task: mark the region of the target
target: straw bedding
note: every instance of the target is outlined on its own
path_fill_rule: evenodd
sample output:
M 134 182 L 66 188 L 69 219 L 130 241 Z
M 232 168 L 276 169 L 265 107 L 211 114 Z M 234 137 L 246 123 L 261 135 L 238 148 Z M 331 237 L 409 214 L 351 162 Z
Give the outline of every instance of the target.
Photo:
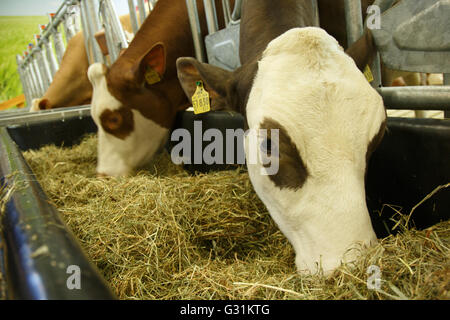
M 445 222 L 423 231 L 404 228 L 403 233 L 383 239 L 376 247 L 362 250 L 361 258 L 352 264 L 342 266 L 331 276 L 296 274 L 293 249 L 274 223 L 264 206 L 254 192 L 244 169 L 191 176 L 181 168 L 172 164 L 168 155 L 164 152 L 151 164 L 131 177 L 98 179 L 95 174 L 97 139 L 95 135 L 86 138 L 80 145 L 70 148 L 45 147 L 38 151 L 28 151 L 24 155 L 50 199 L 54 203 L 90 258 L 94 262 L 119 298 L 124 299 L 450 299 L 450 222 Z M 381 289 L 368 290 L 367 282 L 370 276 L 366 270 L 371 265 L 379 266 L 381 273 Z

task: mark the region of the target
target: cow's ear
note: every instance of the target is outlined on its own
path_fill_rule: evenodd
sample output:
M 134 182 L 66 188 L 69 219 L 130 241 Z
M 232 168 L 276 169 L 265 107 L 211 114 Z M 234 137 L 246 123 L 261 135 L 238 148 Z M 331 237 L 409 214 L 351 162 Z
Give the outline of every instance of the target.
M 157 43 L 139 59 L 135 68 L 135 80 L 140 84 L 145 82 L 149 85 L 155 84 L 159 82 L 163 79 L 166 68 L 166 56 L 165 49 L 163 43 Z
M 94 36 L 100 48 L 103 55 L 105 56 L 109 53 L 106 40 L 105 31 L 103 28 L 102 30 L 98 31 Z
M 209 93 L 211 101 L 211 110 L 233 109 L 229 102 L 231 99 L 233 94 L 234 82 L 233 73 L 215 66 L 204 63 L 201 63 L 195 59 L 190 57 L 185 57 L 177 59 L 177 66 L 178 78 L 183 89 L 190 102 L 196 90 L 198 81 L 203 81 L 205 89 Z
M 349 56 L 353 58 L 358 68 L 363 71 L 366 66 L 372 64 L 374 56 L 376 52 L 376 47 L 373 36 L 370 30 L 366 28 L 364 34 L 354 43 L 345 51 Z

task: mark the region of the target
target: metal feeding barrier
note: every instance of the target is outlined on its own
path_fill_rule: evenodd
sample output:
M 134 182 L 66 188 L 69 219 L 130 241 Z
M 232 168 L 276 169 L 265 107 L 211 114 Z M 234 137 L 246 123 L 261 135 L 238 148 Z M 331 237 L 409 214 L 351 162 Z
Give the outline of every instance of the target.
M 32 100 L 43 96 L 52 82 L 53 78 L 61 63 L 67 44 L 76 33 L 82 31 L 84 36 L 87 55 L 90 63 L 99 62 L 110 64 L 117 59 L 121 50 L 128 47 L 127 37 L 122 27 L 113 0 L 65 0 L 55 13 L 48 14 L 49 24 L 39 26 L 39 34 L 35 34 L 35 43 L 30 43 L 22 55 L 18 54 L 16 58 L 20 80 L 26 100 L 27 106 L 32 106 Z M 154 7 L 158 0 L 128 0 L 129 11 L 133 32 L 136 33 L 148 14 Z M 94 35 L 103 28 L 104 29 L 109 53 L 108 59 L 103 55 Z

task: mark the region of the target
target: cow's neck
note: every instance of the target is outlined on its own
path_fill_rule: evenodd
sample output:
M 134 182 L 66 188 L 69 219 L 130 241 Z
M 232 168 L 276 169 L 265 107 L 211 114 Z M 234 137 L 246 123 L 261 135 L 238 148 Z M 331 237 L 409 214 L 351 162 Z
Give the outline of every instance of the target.
M 112 67 L 115 68 L 121 68 L 128 65 L 131 62 L 136 62 L 152 48 L 156 43 L 161 42 L 164 44 L 167 54 L 166 61 L 166 72 L 164 76 L 168 78 L 176 76 L 176 61 L 177 57 L 185 55 L 191 55 L 193 51 L 192 37 L 190 31 L 187 12 L 185 5 L 175 6 L 169 1 L 160 1 L 150 15 L 144 22 L 128 48 Z M 182 48 L 178 53 L 175 49 L 177 48 Z M 170 23 L 174 27 L 167 27 Z
M 280 1 L 266 0 L 249 0 L 243 2 L 242 9 L 241 26 L 240 53 L 241 63 L 246 64 L 258 59 L 271 41 L 292 28 L 310 26 L 314 26 L 314 13 L 311 0 L 284 0 L 281 5 Z

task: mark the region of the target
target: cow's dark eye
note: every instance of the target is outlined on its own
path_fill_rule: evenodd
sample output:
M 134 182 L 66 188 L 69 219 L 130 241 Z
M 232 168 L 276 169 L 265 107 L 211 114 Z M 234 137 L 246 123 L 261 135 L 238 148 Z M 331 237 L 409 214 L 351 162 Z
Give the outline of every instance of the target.
M 271 139 L 267 138 L 261 142 L 261 143 L 260 147 L 261 151 L 270 156 L 271 155 L 272 147 L 272 143 Z

